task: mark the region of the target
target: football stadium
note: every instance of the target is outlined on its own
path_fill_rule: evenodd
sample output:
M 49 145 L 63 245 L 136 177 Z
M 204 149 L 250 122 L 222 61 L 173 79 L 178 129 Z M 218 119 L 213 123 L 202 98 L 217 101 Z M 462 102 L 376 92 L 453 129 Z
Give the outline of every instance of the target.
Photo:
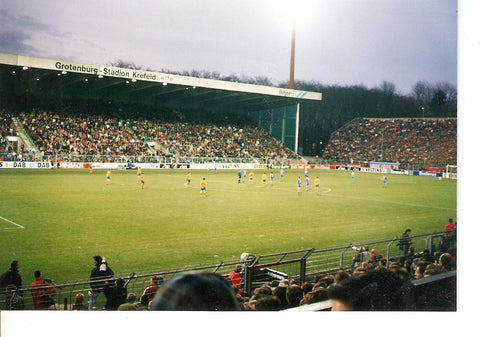
M 351 310 L 456 311 L 457 117 L 408 115 L 399 117 L 363 115 L 337 126 L 326 141 L 320 155 L 303 155 L 301 131 L 305 129 L 305 111 L 329 98 L 321 92 L 233 82 L 109 66 L 0 53 L 0 194 L 1 296 L 2 310 L 211 310 L 330 311 L 340 302 Z

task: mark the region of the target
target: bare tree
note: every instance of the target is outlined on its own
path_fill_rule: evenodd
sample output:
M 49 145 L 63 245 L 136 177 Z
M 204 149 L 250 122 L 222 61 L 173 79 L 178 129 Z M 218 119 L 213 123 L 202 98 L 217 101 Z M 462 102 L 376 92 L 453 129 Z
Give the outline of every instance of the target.
M 378 89 L 385 95 L 390 97 L 395 95 L 396 93 L 396 88 L 394 84 L 390 82 L 386 81 L 382 81 L 384 82 L 381 82 Z
M 140 70 L 143 68 L 140 66 L 138 66 L 133 63 L 134 62 L 120 60 L 116 60 L 116 61 L 110 63 L 111 66 L 121 68 L 132 69 L 136 70 Z

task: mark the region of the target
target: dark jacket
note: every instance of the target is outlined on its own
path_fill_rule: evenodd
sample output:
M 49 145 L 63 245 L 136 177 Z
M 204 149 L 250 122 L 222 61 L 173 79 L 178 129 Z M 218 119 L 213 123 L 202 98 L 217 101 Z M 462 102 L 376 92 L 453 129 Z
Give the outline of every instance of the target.
M 113 270 L 107 265 L 106 266 L 106 271 L 100 271 L 100 265 L 102 264 L 96 264 L 94 268 L 91 270 L 90 279 L 90 284 L 92 291 L 97 292 L 102 292 L 104 287 L 105 281 L 111 278 L 113 278 L 114 274 Z
M 127 294 L 127 290 L 124 286 L 124 282 L 119 283 L 117 279 L 117 283 L 109 283 L 104 286 L 104 294 L 106 298 L 105 310 L 118 310 L 118 307 L 126 302 Z
M 7 286 L 11 284 L 16 285 L 17 289 L 21 289 L 22 285 L 22 279 L 17 269 L 13 268 L 8 269 L 5 273 L 1 275 L 0 285 L 0 289 L 4 290 Z

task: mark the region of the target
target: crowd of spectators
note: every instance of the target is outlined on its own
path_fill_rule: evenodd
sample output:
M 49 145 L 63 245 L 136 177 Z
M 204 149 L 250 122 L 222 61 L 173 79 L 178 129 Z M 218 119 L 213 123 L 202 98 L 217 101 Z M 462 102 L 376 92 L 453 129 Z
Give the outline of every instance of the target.
M 178 113 L 178 121 L 149 118 L 142 116 L 124 118 L 107 114 L 103 115 L 66 113 L 39 111 L 31 111 L 18 114 L 20 120 L 29 136 L 37 146 L 43 156 L 66 156 L 70 159 L 87 155 L 97 156 L 97 160 L 108 161 L 113 156 L 161 156 L 165 158 L 242 158 L 294 159 L 300 157 L 261 128 L 246 124 L 242 126 L 230 124 L 226 125 L 203 122 L 188 121 Z M 323 152 L 323 159 L 345 162 L 367 162 L 371 161 L 396 162 L 406 165 L 441 166 L 456 164 L 457 156 L 456 142 L 457 138 L 457 119 L 356 119 L 335 132 Z M 4 136 L 10 133 L 17 133 L 9 113 L 2 112 L 0 153 L 7 154 L 9 160 L 28 160 L 32 154 L 24 149 L 24 144 L 7 143 Z
M 295 153 L 276 140 L 261 128 L 249 126 L 242 127 L 234 126 L 224 126 L 205 123 L 201 124 L 190 122 L 163 122 L 147 120 L 132 121 L 132 129 L 141 136 L 141 139 L 145 141 L 154 141 L 161 146 L 156 150 L 175 156 L 185 157 L 252 158 L 287 158 L 296 157 Z
M 64 114 L 42 111 L 33 111 L 28 113 L 20 112 L 19 117 L 27 133 L 45 156 L 64 155 L 72 155 L 76 156 L 87 155 L 109 156 L 120 155 L 147 155 L 148 151 L 145 143 L 140 141 L 129 127 L 121 119 L 110 117 L 106 117 L 99 115 L 90 115 L 86 116 L 82 115 Z
M 239 158 L 269 158 L 273 159 L 298 158 L 296 154 L 262 129 L 248 125 L 242 127 L 231 125 L 226 126 L 188 121 L 167 122 L 162 120 L 139 117 L 134 119 L 97 115 L 93 115 L 40 111 L 20 112 L 18 116 L 27 134 L 37 146 L 43 156 L 64 156 L 69 159 L 88 155 L 97 157 L 102 161 L 106 161 L 113 156 L 150 156 L 157 155 L 165 158 L 178 157 Z M 2 129 L 6 129 L 10 126 L 2 124 Z
M 394 162 L 405 164 L 420 164 L 428 166 L 436 166 L 455 165 L 457 161 L 457 119 L 368 119 L 356 119 L 335 132 L 323 152 L 323 158 L 345 162 L 367 162 L 371 161 Z

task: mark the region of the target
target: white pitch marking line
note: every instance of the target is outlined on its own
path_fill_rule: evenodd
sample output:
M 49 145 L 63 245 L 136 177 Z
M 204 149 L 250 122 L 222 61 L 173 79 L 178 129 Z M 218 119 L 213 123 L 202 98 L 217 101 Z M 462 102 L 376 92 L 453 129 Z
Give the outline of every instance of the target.
M 26 228 L 12 221 L 0 216 L 0 220 L 1 219 L 14 225 L 23 229 Z

